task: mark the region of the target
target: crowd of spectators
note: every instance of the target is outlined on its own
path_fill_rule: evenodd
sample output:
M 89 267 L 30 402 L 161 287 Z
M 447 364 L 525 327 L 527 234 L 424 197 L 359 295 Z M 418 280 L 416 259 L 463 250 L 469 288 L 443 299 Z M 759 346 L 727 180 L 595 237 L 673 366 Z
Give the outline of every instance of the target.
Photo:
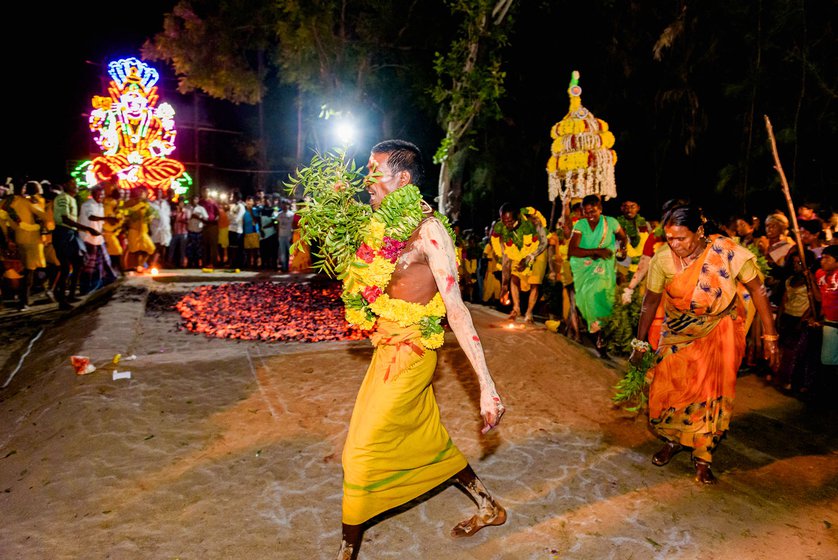
M 709 234 L 728 236 L 753 253 L 761 270 L 780 334 L 781 365 L 778 371 L 772 372 L 762 358 L 762 327 L 759 321 L 749 321 L 746 355 L 742 367 L 742 372 L 754 372 L 782 392 L 803 398 L 835 382 L 838 345 L 838 213 L 827 209 L 819 211 L 817 203 L 803 202 L 796 208 L 799 237 L 803 252 L 801 256 L 788 212 L 778 209 L 764 217 L 742 214 L 720 219 L 709 217 L 705 229 Z M 629 324 L 637 315 L 645 286 L 645 274 L 652 256 L 666 241 L 658 219 L 642 217 L 636 200 L 611 201 L 608 207 L 619 210 L 616 220 L 627 239 L 624 254 L 618 240 L 610 250 L 616 262 L 614 280 L 615 303 L 611 323 L 604 329 L 610 338 L 609 349 L 622 346 L 626 353 L 637 324 Z M 568 252 L 573 231 L 591 209 L 575 198 L 548 233 L 548 263 L 536 312 L 549 326 L 578 341 L 595 338 L 576 301 L 580 278 L 574 279 Z M 501 282 L 503 257 L 492 247 L 491 238 L 501 215 L 480 232 L 470 229 L 458 232 L 458 246 L 461 256 L 460 281 L 465 300 L 507 311 L 512 302 L 503 299 Z
M 8 180 L 0 188 L 0 271 L 2 275 L 0 304 L 27 311 L 31 302 L 56 303 L 61 309 L 70 309 L 81 297 L 110 284 L 126 272 L 140 274 L 165 269 L 188 268 L 241 270 L 246 269 L 273 272 L 309 272 L 311 263 L 308 249 L 302 246 L 292 252 L 292 244 L 298 237 L 296 203 L 286 198 L 261 192 L 243 199 L 236 190 L 229 196 L 212 193 L 206 188 L 189 197 L 175 197 L 171 191 L 141 185 L 127 191 L 102 183 L 80 192 L 75 179 L 66 176 L 61 182 Z

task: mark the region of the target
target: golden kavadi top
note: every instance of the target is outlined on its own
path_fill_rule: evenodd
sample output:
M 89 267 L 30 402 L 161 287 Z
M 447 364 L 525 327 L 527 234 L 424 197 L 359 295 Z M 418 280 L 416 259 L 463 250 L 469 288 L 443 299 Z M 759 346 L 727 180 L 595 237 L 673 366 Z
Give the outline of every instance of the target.
M 549 200 L 553 201 L 558 195 L 564 204 L 572 198 L 581 198 L 592 193 L 606 200 L 617 196 L 614 169 L 617 158 L 616 152 L 612 149 L 615 139 L 606 122 L 597 118 L 581 104 L 581 88 L 578 84 L 580 73 L 573 70 L 568 92 L 570 103 L 568 112 L 563 119 L 552 127 L 550 133 L 553 140 L 551 148 L 552 154 L 547 163 Z

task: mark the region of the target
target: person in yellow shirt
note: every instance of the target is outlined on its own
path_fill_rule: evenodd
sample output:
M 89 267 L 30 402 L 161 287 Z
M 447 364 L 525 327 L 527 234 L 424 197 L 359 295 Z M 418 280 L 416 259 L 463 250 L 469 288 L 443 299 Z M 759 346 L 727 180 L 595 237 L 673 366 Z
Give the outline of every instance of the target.
M 148 191 L 144 185 L 133 188 L 131 197 L 126 203 L 124 207 L 127 219 L 127 234 L 129 258 L 129 267 L 134 267 L 141 272 L 148 259 L 155 251 L 156 247 L 149 234 L 149 227 L 152 217 L 153 210 L 148 201 Z
M 490 304 L 500 300 L 501 294 L 501 283 L 500 278 L 502 270 L 501 260 L 501 256 L 495 253 L 490 236 L 486 241 L 483 250 L 483 257 L 486 262 L 483 283 L 482 299 L 483 303 Z M 494 228 L 494 222 L 489 229 L 490 233 Z
M 477 284 L 476 278 L 478 261 L 480 254 L 473 230 L 468 229 L 464 231 L 459 241 L 457 249 L 460 254 L 459 280 L 464 301 L 474 302 L 476 299 L 475 292 Z
M 539 288 L 547 268 L 547 249 L 546 220 L 538 210 L 528 207 L 517 210 L 509 203 L 504 203 L 499 210 L 500 219 L 494 226 L 491 239 L 494 252 L 502 257 L 502 302 L 507 292 L 511 291 L 513 309 L 508 318 L 513 321 L 521 314 L 520 292 L 529 292 L 527 309 L 525 315 L 525 323 L 532 324 L 534 308 L 539 298 Z
M 103 202 L 104 210 L 104 214 L 106 218 L 116 218 L 115 222 L 107 220 L 103 223 L 103 235 L 107 251 L 111 259 L 112 266 L 118 268 L 121 272 L 123 268 L 122 264 L 123 246 L 120 237 L 123 231 L 125 223 L 125 215 L 123 207 L 123 191 L 115 185 Z
M 54 284 L 57 279 L 57 270 L 60 265 L 53 243 L 53 233 L 55 229 L 54 210 L 54 201 L 57 194 L 50 184 L 48 189 L 44 191 L 45 203 L 44 205 L 45 217 L 42 227 L 42 238 L 44 245 L 44 252 L 48 270 L 53 270 L 51 282 L 51 290 L 54 289 Z
M 29 309 L 29 296 L 35 275 L 35 271 L 46 266 L 43 242 L 41 236 L 41 223 L 46 219 L 43 207 L 29 200 L 23 193 L 28 189 L 34 187 L 34 180 L 24 184 L 18 184 L 14 186 L 14 194 L 6 210 L 12 219 L 12 229 L 14 233 L 14 242 L 20 255 L 25 272 L 24 279 L 19 288 L 18 310 L 23 311 Z
M 218 250 L 218 266 L 225 267 L 229 265 L 229 231 L 230 221 L 228 213 L 229 205 L 226 203 L 217 204 L 218 212 L 218 240 L 217 244 Z
M 301 232 L 299 224 L 301 217 L 300 210 L 304 208 L 306 202 L 297 202 L 297 213 L 295 213 L 292 224 L 293 230 L 290 272 L 308 273 L 311 268 L 311 249 L 308 244 L 300 242 Z

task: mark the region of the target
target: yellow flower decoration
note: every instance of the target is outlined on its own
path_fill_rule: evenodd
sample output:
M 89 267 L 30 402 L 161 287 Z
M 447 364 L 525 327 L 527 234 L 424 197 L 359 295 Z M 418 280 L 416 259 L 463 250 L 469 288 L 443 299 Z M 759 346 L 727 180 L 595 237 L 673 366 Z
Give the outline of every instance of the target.
M 386 287 L 389 282 L 391 276 L 395 269 L 395 263 L 377 255 L 369 265 L 358 269 L 357 276 L 361 283 L 367 286 L 382 286 Z
M 444 331 L 439 333 L 435 333 L 428 337 L 424 337 L 420 340 L 424 346 L 429 349 L 434 349 L 438 348 L 442 346 L 444 342 Z
M 385 233 L 385 224 L 375 218 L 371 218 L 369 225 L 369 232 L 365 240 L 368 245 L 374 249 L 380 249 Z
M 514 244 L 510 245 L 501 242 L 499 238 L 494 236 L 491 239 L 493 249 L 497 255 L 502 255 L 504 252 L 508 258 L 514 262 L 520 261 L 529 255 L 535 252 L 538 246 L 533 240 L 533 235 L 527 234 L 523 236 L 523 244 L 521 248 Z
M 374 321 L 369 320 L 363 310 L 359 309 L 353 309 L 347 308 L 345 312 L 346 321 L 352 324 L 357 325 L 360 329 L 367 330 L 371 329 L 374 325 Z
M 433 316 L 440 317 L 445 315 L 446 311 L 441 295 L 438 292 L 431 301 L 424 305 L 412 302 L 391 298 L 386 294 L 382 294 L 374 302 L 370 304 L 370 309 L 377 315 L 385 319 L 396 322 L 403 327 L 407 327 L 418 323 L 424 316 Z

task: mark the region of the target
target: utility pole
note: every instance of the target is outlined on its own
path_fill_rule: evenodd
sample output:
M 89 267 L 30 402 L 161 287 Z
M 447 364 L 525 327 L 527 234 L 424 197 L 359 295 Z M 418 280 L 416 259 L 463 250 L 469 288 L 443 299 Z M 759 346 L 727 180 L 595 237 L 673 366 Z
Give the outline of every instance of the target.
M 199 132 L 198 94 L 197 89 L 193 93 L 193 159 L 195 163 L 195 180 L 193 184 L 195 185 L 195 192 L 199 192 L 200 184 L 200 171 L 201 167 L 200 158 L 200 151 L 199 147 L 200 143 Z

